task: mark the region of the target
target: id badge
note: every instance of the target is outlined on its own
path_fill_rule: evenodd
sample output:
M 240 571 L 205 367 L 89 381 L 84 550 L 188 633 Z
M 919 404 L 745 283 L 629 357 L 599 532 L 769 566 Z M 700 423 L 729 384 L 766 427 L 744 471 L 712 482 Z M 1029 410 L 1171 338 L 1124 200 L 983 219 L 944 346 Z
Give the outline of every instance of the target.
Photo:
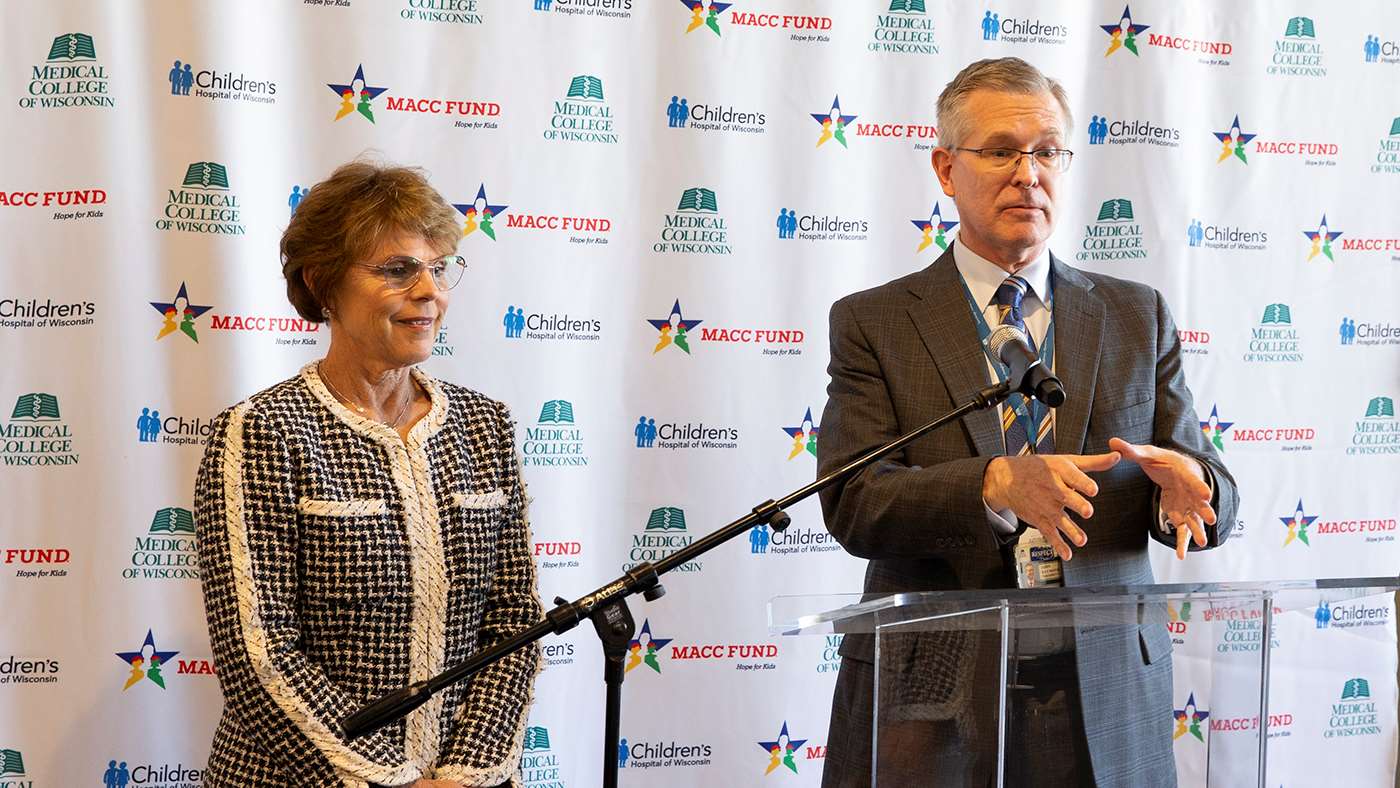
M 1063 586 L 1062 565 L 1052 546 L 1046 540 L 1039 530 L 1029 527 L 1020 537 L 1014 550 L 1018 588 L 1056 587 Z

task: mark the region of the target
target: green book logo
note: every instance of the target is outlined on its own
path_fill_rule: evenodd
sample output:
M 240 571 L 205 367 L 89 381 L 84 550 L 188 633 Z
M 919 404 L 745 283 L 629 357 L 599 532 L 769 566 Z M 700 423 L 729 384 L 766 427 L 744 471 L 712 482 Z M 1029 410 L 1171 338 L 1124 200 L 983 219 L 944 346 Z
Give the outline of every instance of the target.
M 926 11 L 924 0 L 892 0 L 888 9 L 890 12 L 903 13 L 925 13 Z
M 183 534 L 195 535 L 194 519 L 191 510 L 175 507 L 158 509 L 152 520 L 149 530 L 150 534 L 167 533 L 174 535 Z
M 1288 22 L 1285 33 L 1285 37 L 1296 38 L 1315 38 L 1315 30 L 1313 20 L 1306 17 L 1293 17 Z
M 528 752 L 533 751 L 547 750 L 551 748 L 547 728 L 540 726 L 532 726 L 527 728 L 524 739 L 524 750 Z
M 17 400 L 11 415 L 11 419 L 18 419 L 35 421 L 40 420 L 56 420 L 60 418 L 58 402 L 55 396 L 47 393 L 31 393 L 20 396 Z
M 228 189 L 229 185 L 227 177 L 227 172 L 224 166 L 214 162 L 195 162 L 188 166 L 182 185 L 188 187 L 206 189 Z
M 1395 414 L 1393 399 L 1389 397 L 1376 397 L 1371 399 L 1366 410 L 1365 417 L 1370 418 L 1374 417 L 1378 418 L 1383 417 L 1393 418 Z
M 704 212 L 712 213 L 717 212 L 717 202 L 715 194 L 712 190 L 697 187 L 684 190 L 677 207 L 677 211 Z
M 604 100 L 603 88 L 601 79 L 594 76 L 580 75 L 572 78 L 567 94 L 567 98 L 576 98 L 586 100 L 596 100 L 600 101 Z
M 1396 117 L 1392 122 L 1389 132 L 1390 136 L 1400 136 L 1400 117 Z
M 1363 678 L 1354 678 L 1345 682 L 1341 695 L 1340 700 L 1367 698 L 1371 697 L 1369 689 L 1369 684 L 1367 680 Z
M 0 776 L 23 776 L 25 773 L 21 752 L 11 749 L 0 749 Z
M 1260 320 L 1261 324 L 1268 324 L 1291 325 L 1291 313 L 1288 305 L 1280 303 L 1267 305 Z
M 683 510 L 677 507 L 664 507 L 651 510 L 645 531 L 686 531 L 685 516 Z
M 1099 211 L 1097 221 L 1132 221 L 1134 217 L 1131 201 L 1121 198 L 1104 201 Z
M 69 61 L 80 60 L 88 60 L 96 58 L 93 40 L 89 35 L 80 33 L 69 33 L 54 38 L 48 57 L 48 61 L 65 60 Z
M 561 424 L 574 424 L 574 416 L 571 403 L 564 400 L 549 400 L 542 407 L 539 419 L 540 424 L 554 423 Z

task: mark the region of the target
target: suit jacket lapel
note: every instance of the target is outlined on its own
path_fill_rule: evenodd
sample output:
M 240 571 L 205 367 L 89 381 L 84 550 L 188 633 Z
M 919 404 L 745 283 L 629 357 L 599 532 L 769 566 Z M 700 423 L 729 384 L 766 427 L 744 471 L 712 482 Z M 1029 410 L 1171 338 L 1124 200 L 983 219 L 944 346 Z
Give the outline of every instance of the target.
M 926 349 L 933 358 L 947 390 L 956 406 L 972 399 L 975 393 L 990 383 L 988 368 L 954 260 L 951 246 L 911 284 L 909 290 L 918 299 L 909 307 L 908 312 Z M 975 411 L 961 421 L 980 456 L 1003 454 L 1004 445 L 996 410 Z
M 1052 255 L 1051 261 L 1054 286 L 1053 319 L 1055 346 L 1054 371 L 1062 382 L 1067 396 L 1065 403 L 1055 413 L 1055 452 L 1061 454 L 1080 454 L 1083 450 L 1091 402 L 1095 395 L 1095 384 L 1104 329 L 1104 305 L 1093 292 L 1093 283 L 1077 271 L 1065 265 Z

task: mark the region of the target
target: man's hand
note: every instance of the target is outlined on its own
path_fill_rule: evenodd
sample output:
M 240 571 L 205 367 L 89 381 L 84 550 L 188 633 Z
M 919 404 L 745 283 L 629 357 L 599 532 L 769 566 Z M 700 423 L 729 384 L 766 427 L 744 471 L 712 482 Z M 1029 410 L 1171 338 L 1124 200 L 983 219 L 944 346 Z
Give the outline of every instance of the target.
M 983 482 L 983 499 L 992 510 L 1011 509 L 1019 519 L 1038 529 L 1062 560 L 1071 560 L 1072 551 L 1065 538 L 1080 548 L 1087 543 L 1087 535 L 1066 515 L 1066 509 L 1086 520 L 1092 516 L 1093 508 L 1088 500 L 1100 491 L 1097 484 L 1086 472 L 1109 470 L 1120 460 L 1117 451 L 1096 455 L 1025 455 L 1014 457 L 996 457 L 987 465 Z
M 1177 532 L 1177 555 L 1180 560 L 1185 560 L 1189 538 L 1193 537 L 1198 547 L 1207 545 L 1205 526 L 1216 524 L 1216 515 L 1210 504 L 1211 491 L 1204 479 L 1204 471 L 1196 460 L 1174 451 L 1150 445 L 1135 445 L 1115 437 L 1110 440 L 1109 447 L 1123 456 L 1126 460 L 1136 463 L 1161 490 L 1161 509 Z

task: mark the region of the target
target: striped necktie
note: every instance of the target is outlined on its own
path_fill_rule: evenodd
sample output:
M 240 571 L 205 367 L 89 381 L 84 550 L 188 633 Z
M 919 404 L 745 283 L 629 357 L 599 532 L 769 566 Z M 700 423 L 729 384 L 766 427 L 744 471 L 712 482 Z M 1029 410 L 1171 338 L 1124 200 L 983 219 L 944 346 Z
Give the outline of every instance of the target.
M 1031 453 L 1053 454 L 1053 419 L 1046 408 L 1039 408 L 1042 416 L 1035 425 L 1036 439 L 1033 445 L 1028 441 L 1026 419 L 1016 417 L 1024 412 L 1028 404 L 1021 394 L 1012 394 L 1002 406 L 1002 424 L 1007 456 L 1014 456 Z M 1029 282 L 1018 276 L 1010 276 L 1000 285 L 995 294 L 994 301 L 998 308 L 1000 325 L 1013 325 L 1025 335 L 1032 351 L 1036 353 L 1036 344 L 1025 325 L 1022 310 L 1023 299 L 1030 290 Z

